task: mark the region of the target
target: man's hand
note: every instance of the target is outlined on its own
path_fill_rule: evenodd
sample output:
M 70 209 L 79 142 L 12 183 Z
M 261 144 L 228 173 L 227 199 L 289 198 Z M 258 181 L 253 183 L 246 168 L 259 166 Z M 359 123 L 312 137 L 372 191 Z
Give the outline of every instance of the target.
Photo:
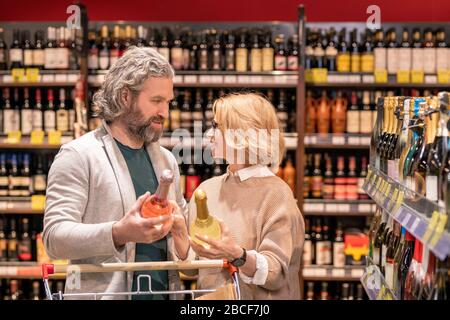
M 152 243 L 165 237 L 172 228 L 174 220 L 173 215 L 169 214 L 163 216 L 151 218 L 143 218 L 140 214 L 141 207 L 150 195 L 147 191 L 144 195 L 140 196 L 130 210 L 125 215 L 122 219 L 113 224 L 112 231 L 113 240 L 116 247 L 120 247 L 129 242 L 144 243 Z

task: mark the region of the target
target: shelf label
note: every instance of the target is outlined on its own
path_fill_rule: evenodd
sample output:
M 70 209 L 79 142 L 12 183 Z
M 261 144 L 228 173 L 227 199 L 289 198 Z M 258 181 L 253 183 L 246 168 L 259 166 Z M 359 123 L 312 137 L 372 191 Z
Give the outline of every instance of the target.
M 50 130 L 48 134 L 48 143 L 52 145 L 60 145 L 61 143 L 61 135 L 62 135 L 61 131 L 57 130 Z
M 39 69 L 37 68 L 27 68 L 26 71 L 26 78 L 28 82 L 39 82 Z
M 371 204 L 359 204 L 358 207 L 358 212 L 364 213 L 368 213 L 371 212 Z
M 437 80 L 439 84 L 446 84 L 450 83 L 450 70 L 442 70 L 442 69 L 437 71 Z
M 317 83 L 326 83 L 328 79 L 328 70 L 325 68 L 313 68 L 312 71 L 312 82 Z
M 331 143 L 333 144 L 340 145 L 344 145 L 345 143 L 345 137 L 343 136 L 332 136 Z
M 305 82 L 311 83 L 313 79 L 312 76 L 312 70 L 310 69 L 306 69 L 305 72 Z
M 351 272 L 351 277 L 357 278 L 361 278 L 362 277 L 364 273 L 364 269 L 352 269 Z
M 31 200 L 31 204 L 32 210 L 44 210 L 45 208 L 45 203 L 46 197 L 43 195 L 32 195 Z
M 11 74 L 13 78 L 13 82 L 24 82 L 26 81 L 25 74 L 25 69 L 21 68 L 14 68 L 11 70 Z
M 237 83 L 237 76 L 235 75 L 225 75 L 224 78 L 224 83 L 228 84 L 232 84 Z
M 334 277 L 344 277 L 345 275 L 345 269 L 341 268 L 333 268 L 331 271 L 331 275 Z
M 337 204 L 334 204 L 329 203 L 325 204 L 325 211 L 328 212 L 336 212 L 337 210 Z
M 388 81 L 388 77 L 387 70 L 385 69 L 376 69 L 374 72 L 375 79 L 375 83 L 387 83 Z
M 40 130 L 34 130 L 31 132 L 31 136 L 30 143 L 32 144 L 36 144 L 40 145 L 44 143 L 44 139 L 45 135 L 44 131 Z
M 16 144 L 17 144 L 21 142 L 21 131 L 10 131 L 9 133 L 8 131 L 7 143 Z
M 348 137 L 348 144 L 353 145 L 360 145 L 361 143 L 360 138 L 358 137 L 354 137 L 350 136 L 352 137 Z
M 424 81 L 424 72 L 421 70 L 412 70 L 411 73 L 411 83 L 423 83 Z
M 184 78 L 184 83 L 195 84 L 197 83 L 197 76 L 195 75 L 185 75 Z
M 434 211 L 428 224 L 428 226 L 422 238 L 422 239 L 424 242 L 428 242 L 430 240 L 433 233 L 436 228 L 439 218 L 440 215 L 438 211 Z
M 442 214 L 441 212 L 439 221 L 437 223 L 436 230 L 433 236 L 430 241 L 431 246 L 435 246 L 438 242 L 444 232 L 448 217 L 446 214 Z
M 397 83 L 400 83 L 405 84 L 410 83 L 410 71 L 408 70 L 401 70 L 397 71 Z
M 173 79 L 173 83 L 176 84 L 182 84 L 183 82 L 183 77 L 180 75 L 175 75 Z

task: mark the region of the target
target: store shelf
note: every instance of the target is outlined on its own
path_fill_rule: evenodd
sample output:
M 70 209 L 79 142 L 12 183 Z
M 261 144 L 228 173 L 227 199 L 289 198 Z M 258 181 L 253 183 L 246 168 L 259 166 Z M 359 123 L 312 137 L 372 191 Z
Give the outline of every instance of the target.
M 324 149 L 368 149 L 370 145 L 371 136 L 363 134 L 305 134 L 304 142 L 305 144 L 305 148 Z
M 325 88 L 355 88 L 362 89 L 385 88 L 427 88 L 446 89 L 450 87 L 450 83 L 444 84 L 437 82 L 437 75 L 424 75 L 424 83 L 398 83 L 397 80 L 396 75 L 388 75 L 388 81 L 384 83 L 376 83 L 374 74 L 370 73 L 353 73 L 327 72 L 327 82 L 307 82 L 306 86 L 310 87 Z
M 388 285 L 385 280 L 378 266 L 371 264 L 370 258 L 367 258 L 370 264 L 365 268 L 364 273 L 361 278 L 361 282 L 370 300 L 397 300 L 397 298 L 393 291 Z
M 73 140 L 73 135 L 70 134 L 61 136 L 61 144 L 49 144 L 47 136 L 44 140 L 44 143 L 40 144 L 35 144 L 31 143 L 31 139 L 30 135 L 23 135 L 21 138 L 19 143 L 14 143 L 8 142 L 8 137 L 4 134 L 0 134 L 0 149 L 9 150 L 57 150 L 64 144 Z
M 298 81 L 298 72 L 294 71 L 277 71 L 269 72 L 247 73 L 216 71 L 177 71 L 174 80 L 174 86 L 179 87 L 200 87 L 223 88 L 247 88 L 251 87 L 258 88 L 296 88 Z M 87 79 L 90 86 L 97 87 L 103 83 L 106 72 L 104 71 L 91 72 Z
M 346 266 L 342 268 L 331 266 L 323 266 L 312 265 L 308 266 L 304 266 L 302 273 L 304 281 L 358 281 L 362 276 L 364 272 L 364 266 Z
M 11 71 L 0 71 L 0 87 L 63 87 L 74 86 L 78 79 L 80 74 L 80 70 L 40 70 L 37 80 L 31 82 L 24 79 L 24 81 L 15 81 L 12 76 Z
M 306 215 L 336 216 L 368 216 L 372 215 L 375 210 L 376 206 L 372 200 L 357 200 L 353 201 L 337 200 L 315 199 L 305 199 L 303 206 L 303 214 Z
M 42 268 L 40 263 L 34 262 L 0 262 L 0 279 L 42 279 Z M 49 278 L 54 279 L 65 279 L 65 274 L 56 274 L 52 275 L 49 275 Z
M 44 210 L 33 210 L 31 203 L 31 197 L 0 197 L 0 214 L 35 214 L 39 215 L 44 213 Z
M 447 215 L 444 208 L 411 190 L 391 178 L 379 170 L 371 166 L 363 188 L 372 199 L 389 214 L 434 253 L 439 259 L 444 260 L 450 253 L 450 233 L 447 224 Z

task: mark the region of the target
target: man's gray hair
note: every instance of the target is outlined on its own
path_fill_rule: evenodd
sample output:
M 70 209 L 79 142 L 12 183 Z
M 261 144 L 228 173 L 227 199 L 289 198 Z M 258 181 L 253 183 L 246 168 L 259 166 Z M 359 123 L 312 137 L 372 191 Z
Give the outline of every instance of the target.
M 105 77 L 105 80 L 100 89 L 94 94 L 93 98 L 94 112 L 98 117 L 110 122 L 122 114 L 124 110 L 121 96 L 124 89 L 127 87 L 135 98 L 142 88 L 144 82 L 150 77 L 173 78 L 174 71 L 169 62 L 162 55 L 152 48 L 130 47 L 110 68 Z

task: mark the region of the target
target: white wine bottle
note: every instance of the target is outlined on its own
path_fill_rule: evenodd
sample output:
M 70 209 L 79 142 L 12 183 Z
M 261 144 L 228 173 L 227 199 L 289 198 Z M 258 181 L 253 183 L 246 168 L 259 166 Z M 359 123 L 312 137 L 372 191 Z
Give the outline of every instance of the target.
M 189 233 L 192 240 L 196 243 L 200 245 L 207 245 L 195 236 L 198 235 L 206 236 L 209 238 L 217 240 L 221 238 L 221 228 L 218 220 L 210 214 L 207 205 L 207 197 L 205 192 L 201 189 L 197 189 L 194 194 L 197 210 L 197 216 L 195 220 L 191 224 L 189 228 Z

